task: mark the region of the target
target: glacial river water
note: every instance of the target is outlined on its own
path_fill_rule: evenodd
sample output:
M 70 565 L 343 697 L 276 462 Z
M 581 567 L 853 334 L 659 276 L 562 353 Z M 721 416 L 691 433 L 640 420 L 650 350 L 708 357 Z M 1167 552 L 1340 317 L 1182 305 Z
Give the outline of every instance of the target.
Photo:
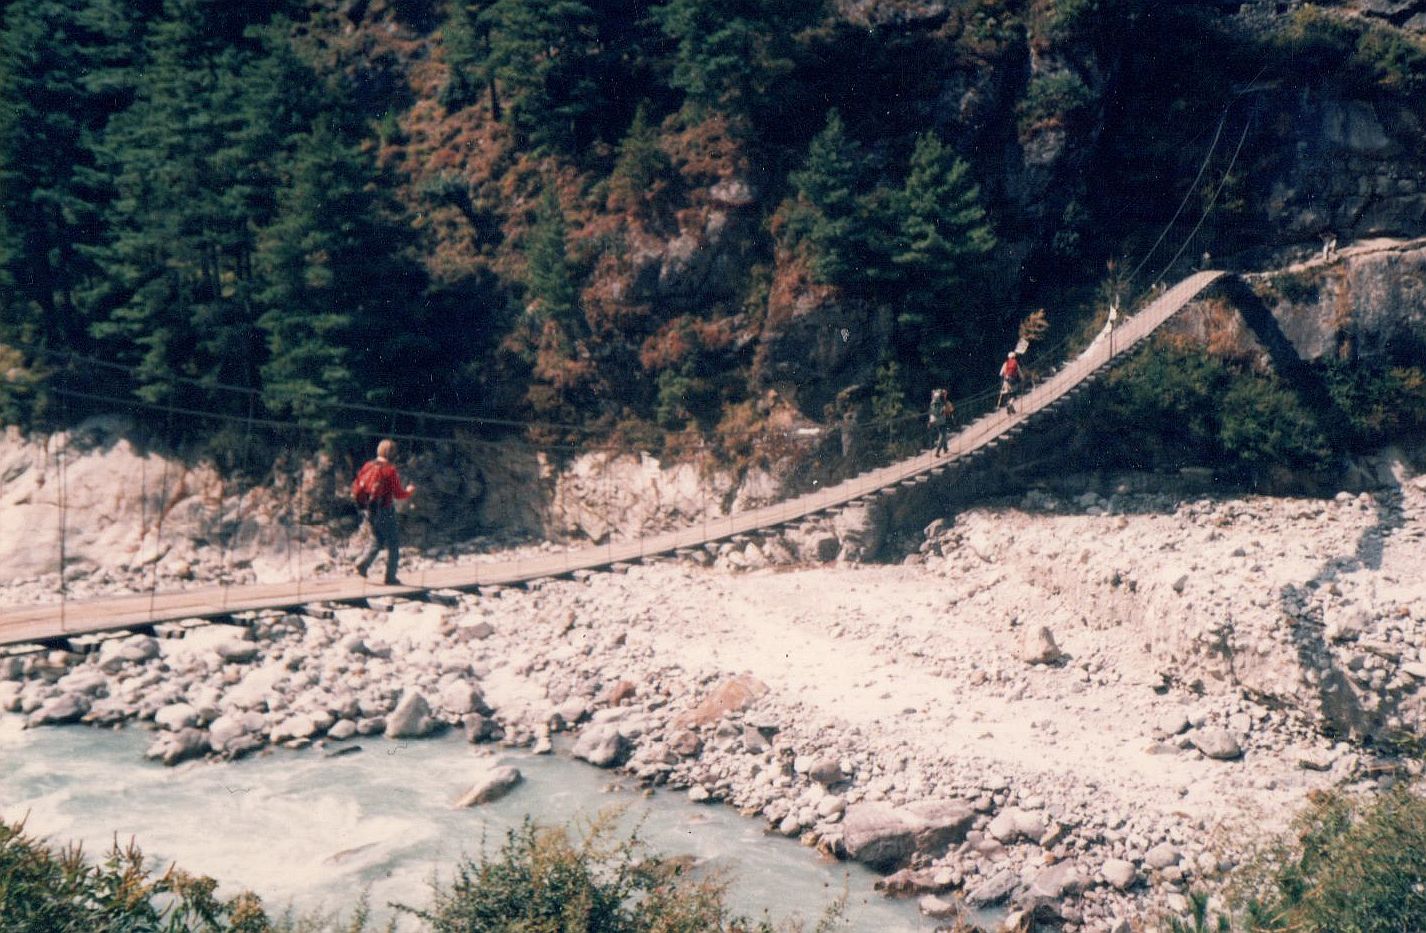
M 610 806 L 625 807 L 623 821 L 663 855 L 687 855 L 730 876 L 730 905 L 744 915 L 805 919 L 808 930 L 845 886 L 849 893 L 845 929 L 886 933 L 930 932 L 936 923 L 920 916 L 913 901 L 888 901 L 873 891 L 874 874 L 858 866 L 827 862 L 794 841 L 762 833 L 761 824 L 726 807 L 693 805 L 680 793 L 659 793 L 647 799 L 612 775 L 563 757 L 497 752 L 498 760 L 519 767 L 527 780 L 497 803 L 467 810 L 452 810 L 451 803 L 471 782 L 477 750 L 455 737 L 407 742 L 361 739 L 362 752 L 330 759 L 314 751 L 284 751 L 228 764 L 196 762 L 169 769 L 142 759 L 149 733 L 133 728 L 115 732 L 79 727 L 22 730 L 19 716 L 0 714 L 0 816 L 12 821 L 27 815 L 27 830 L 59 842 L 82 841 L 90 856 L 101 855 L 113 841 L 134 837 L 148 856 L 217 878 L 228 895 L 246 886 L 260 894 L 270 909 L 345 911 L 364 888 L 377 917 L 391 917 L 390 901 L 424 907 L 433 875 L 448 878 L 461 856 L 496 850 L 507 831 L 529 816 L 554 825 L 589 817 Z

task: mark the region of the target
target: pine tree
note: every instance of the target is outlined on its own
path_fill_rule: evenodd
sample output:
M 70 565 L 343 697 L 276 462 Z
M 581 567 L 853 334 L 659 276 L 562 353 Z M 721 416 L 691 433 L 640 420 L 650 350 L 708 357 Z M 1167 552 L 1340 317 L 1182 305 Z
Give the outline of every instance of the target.
M 789 177 L 799 197 L 791 207 L 786 231 L 791 240 L 807 244 L 813 276 L 820 282 L 851 287 L 876 281 L 878 271 L 886 266 L 880 246 L 878 199 L 873 196 L 874 164 L 857 141 L 848 134 L 838 111 L 829 111 L 825 128 L 811 141 L 804 165 Z
M 92 332 L 110 345 L 113 358 L 133 364 L 141 397 L 152 400 L 171 394 L 174 375 L 255 387 L 262 354 L 253 259 L 257 232 L 273 221 L 278 181 L 275 168 L 321 101 L 320 84 L 291 51 L 279 28 L 254 34 L 240 47 L 216 40 L 204 27 L 207 5 L 200 0 L 167 0 L 164 18 L 152 26 L 135 105 L 112 121 L 103 144 L 104 163 L 113 173 L 118 196 L 107 213 L 109 240 L 93 253 L 107 277 L 89 299 L 103 316 Z
M 708 107 L 742 114 L 763 103 L 779 82 L 793 71 L 796 34 L 822 17 L 822 4 L 814 0 L 669 0 L 650 12 L 667 36 L 676 43 L 671 83 L 685 92 L 689 101 L 699 107 Z
M 129 102 L 128 46 L 133 29 L 126 6 L 117 0 L 39 0 L 7 7 L 0 39 L 0 173 L 0 311 L 0 336 L 86 351 L 88 325 L 77 297 L 98 272 L 84 251 L 101 240 L 101 212 L 109 195 L 107 180 L 97 169 L 93 143 L 111 116 Z
M 993 250 L 996 242 L 979 199 L 979 190 L 969 176 L 969 166 L 929 132 L 918 137 L 894 212 L 900 219 L 893 261 L 902 272 L 905 289 L 898 315 L 898 325 L 925 348 L 943 350 L 956 344 L 964 335 L 966 317 L 962 304 L 967 284 L 975 278 L 974 263 Z
M 496 0 L 476 17 L 476 26 L 488 35 L 489 50 L 484 62 L 491 78 L 498 82 L 506 98 L 506 118 L 534 147 L 574 153 L 584 139 L 580 123 L 598 108 L 603 95 L 591 59 L 598 54 L 596 16 L 589 5 L 579 0 Z
M 489 55 L 489 38 L 487 30 L 478 19 L 478 13 L 467 0 L 451 0 L 447 16 L 442 28 L 442 41 L 448 73 L 447 80 L 440 93 L 440 103 L 452 112 L 475 103 L 484 88 L 489 87 L 493 119 L 499 120 L 501 116 L 493 76 L 486 63 Z
M 609 205 L 616 209 L 637 210 L 655 201 L 666 185 L 672 172 L 672 163 L 660 144 L 657 131 L 647 120 L 647 105 L 640 103 L 629 128 L 618 148 L 618 153 L 609 181 Z
M 567 228 L 557 192 L 553 184 L 548 184 L 538 204 L 535 220 L 529 232 L 526 249 L 527 267 L 525 282 L 527 291 L 526 314 L 529 319 L 539 322 L 553 321 L 566 326 L 574 324 L 578 315 L 578 292 L 567 251 Z

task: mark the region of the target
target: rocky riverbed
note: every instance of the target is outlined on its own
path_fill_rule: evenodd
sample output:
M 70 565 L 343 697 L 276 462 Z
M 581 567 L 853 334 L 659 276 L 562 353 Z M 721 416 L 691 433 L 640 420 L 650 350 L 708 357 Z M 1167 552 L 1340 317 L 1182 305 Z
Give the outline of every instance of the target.
M 1310 791 L 1343 784 L 1370 790 L 1411 776 L 1414 765 L 1371 754 L 1369 742 L 1421 735 L 1426 636 L 1426 481 L 1396 464 L 1378 491 L 1323 500 L 1250 498 L 1178 500 L 1166 495 L 1057 496 L 1043 490 L 931 524 L 919 549 L 896 567 L 812 563 L 828 532 L 729 543 L 682 560 L 521 589 L 254 615 L 237 625 L 181 623 L 57 651 L 0 659 L 0 707 L 26 714 L 30 725 L 137 722 L 155 731 L 148 755 L 170 764 L 201 756 L 228 758 L 321 742 L 334 753 L 362 735 L 403 741 L 457 728 L 470 740 L 550 749 L 553 732 L 575 731 L 574 755 L 700 802 L 723 802 L 823 852 L 885 870 L 887 895 L 919 897 L 926 913 L 951 917 L 962 904 L 1007 907 L 1009 924 L 1030 915 L 1066 929 L 1119 930 L 1184 910 L 1189 889 L 1207 886 L 1250 857 L 1266 834 L 1282 829 Z M 494 785 L 450 788 L 476 804 L 518 776 L 500 772 Z

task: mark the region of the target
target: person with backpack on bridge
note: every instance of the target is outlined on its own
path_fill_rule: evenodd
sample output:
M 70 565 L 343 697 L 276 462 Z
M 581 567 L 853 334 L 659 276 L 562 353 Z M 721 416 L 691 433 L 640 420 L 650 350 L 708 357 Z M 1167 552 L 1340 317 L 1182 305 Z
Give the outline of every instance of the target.
M 940 456 L 948 451 L 952 423 L 955 418 L 955 407 L 945 388 L 937 388 L 932 391 L 927 426 L 933 433 L 935 455 Z
M 1022 379 L 1022 375 L 1017 352 L 1012 350 L 1008 354 L 1005 362 L 1000 369 L 1001 386 L 1000 393 L 996 405 L 997 409 L 1008 400 L 1008 413 L 1012 415 L 1016 413 L 1013 403 L 1013 399 L 1016 388 Z
M 364 464 L 353 481 L 352 494 L 356 504 L 365 511 L 373 539 L 367 551 L 353 568 L 363 578 L 382 549 L 387 551 L 386 570 L 383 583 L 389 586 L 402 585 L 397 576 L 399 535 L 394 502 L 410 498 L 417 488 L 413 485 L 402 486 L 397 469 L 391 462 L 397 448 L 393 440 L 383 439 L 378 445 L 376 458 Z

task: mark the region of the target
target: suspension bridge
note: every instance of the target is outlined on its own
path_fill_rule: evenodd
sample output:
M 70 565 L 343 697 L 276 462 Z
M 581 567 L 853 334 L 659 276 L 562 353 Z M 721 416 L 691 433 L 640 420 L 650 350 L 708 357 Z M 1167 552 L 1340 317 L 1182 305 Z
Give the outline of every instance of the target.
M 940 455 L 928 451 L 837 484 L 766 506 L 702 521 L 677 530 L 625 541 L 503 561 L 432 568 L 406 573 L 407 582 L 398 586 L 377 585 L 352 575 L 243 586 L 205 586 L 175 591 L 132 594 L 0 610 L 0 645 L 35 643 L 189 619 L 218 618 L 259 610 L 285 610 L 323 602 L 354 602 L 375 596 L 418 597 L 436 590 L 474 591 L 601 570 L 799 523 L 927 481 L 998 448 L 1086 388 L 1099 374 L 1134 351 L 1156 330 L 1227 273 L 1212 270 L 1195 273 L 1168 289 L 1135 315 L 1106 326 L 1089 347 L 1015 400 L 1015 414 L 1003 409 L 992 410 L 961 428 L 951 439 L 949 451 Z

